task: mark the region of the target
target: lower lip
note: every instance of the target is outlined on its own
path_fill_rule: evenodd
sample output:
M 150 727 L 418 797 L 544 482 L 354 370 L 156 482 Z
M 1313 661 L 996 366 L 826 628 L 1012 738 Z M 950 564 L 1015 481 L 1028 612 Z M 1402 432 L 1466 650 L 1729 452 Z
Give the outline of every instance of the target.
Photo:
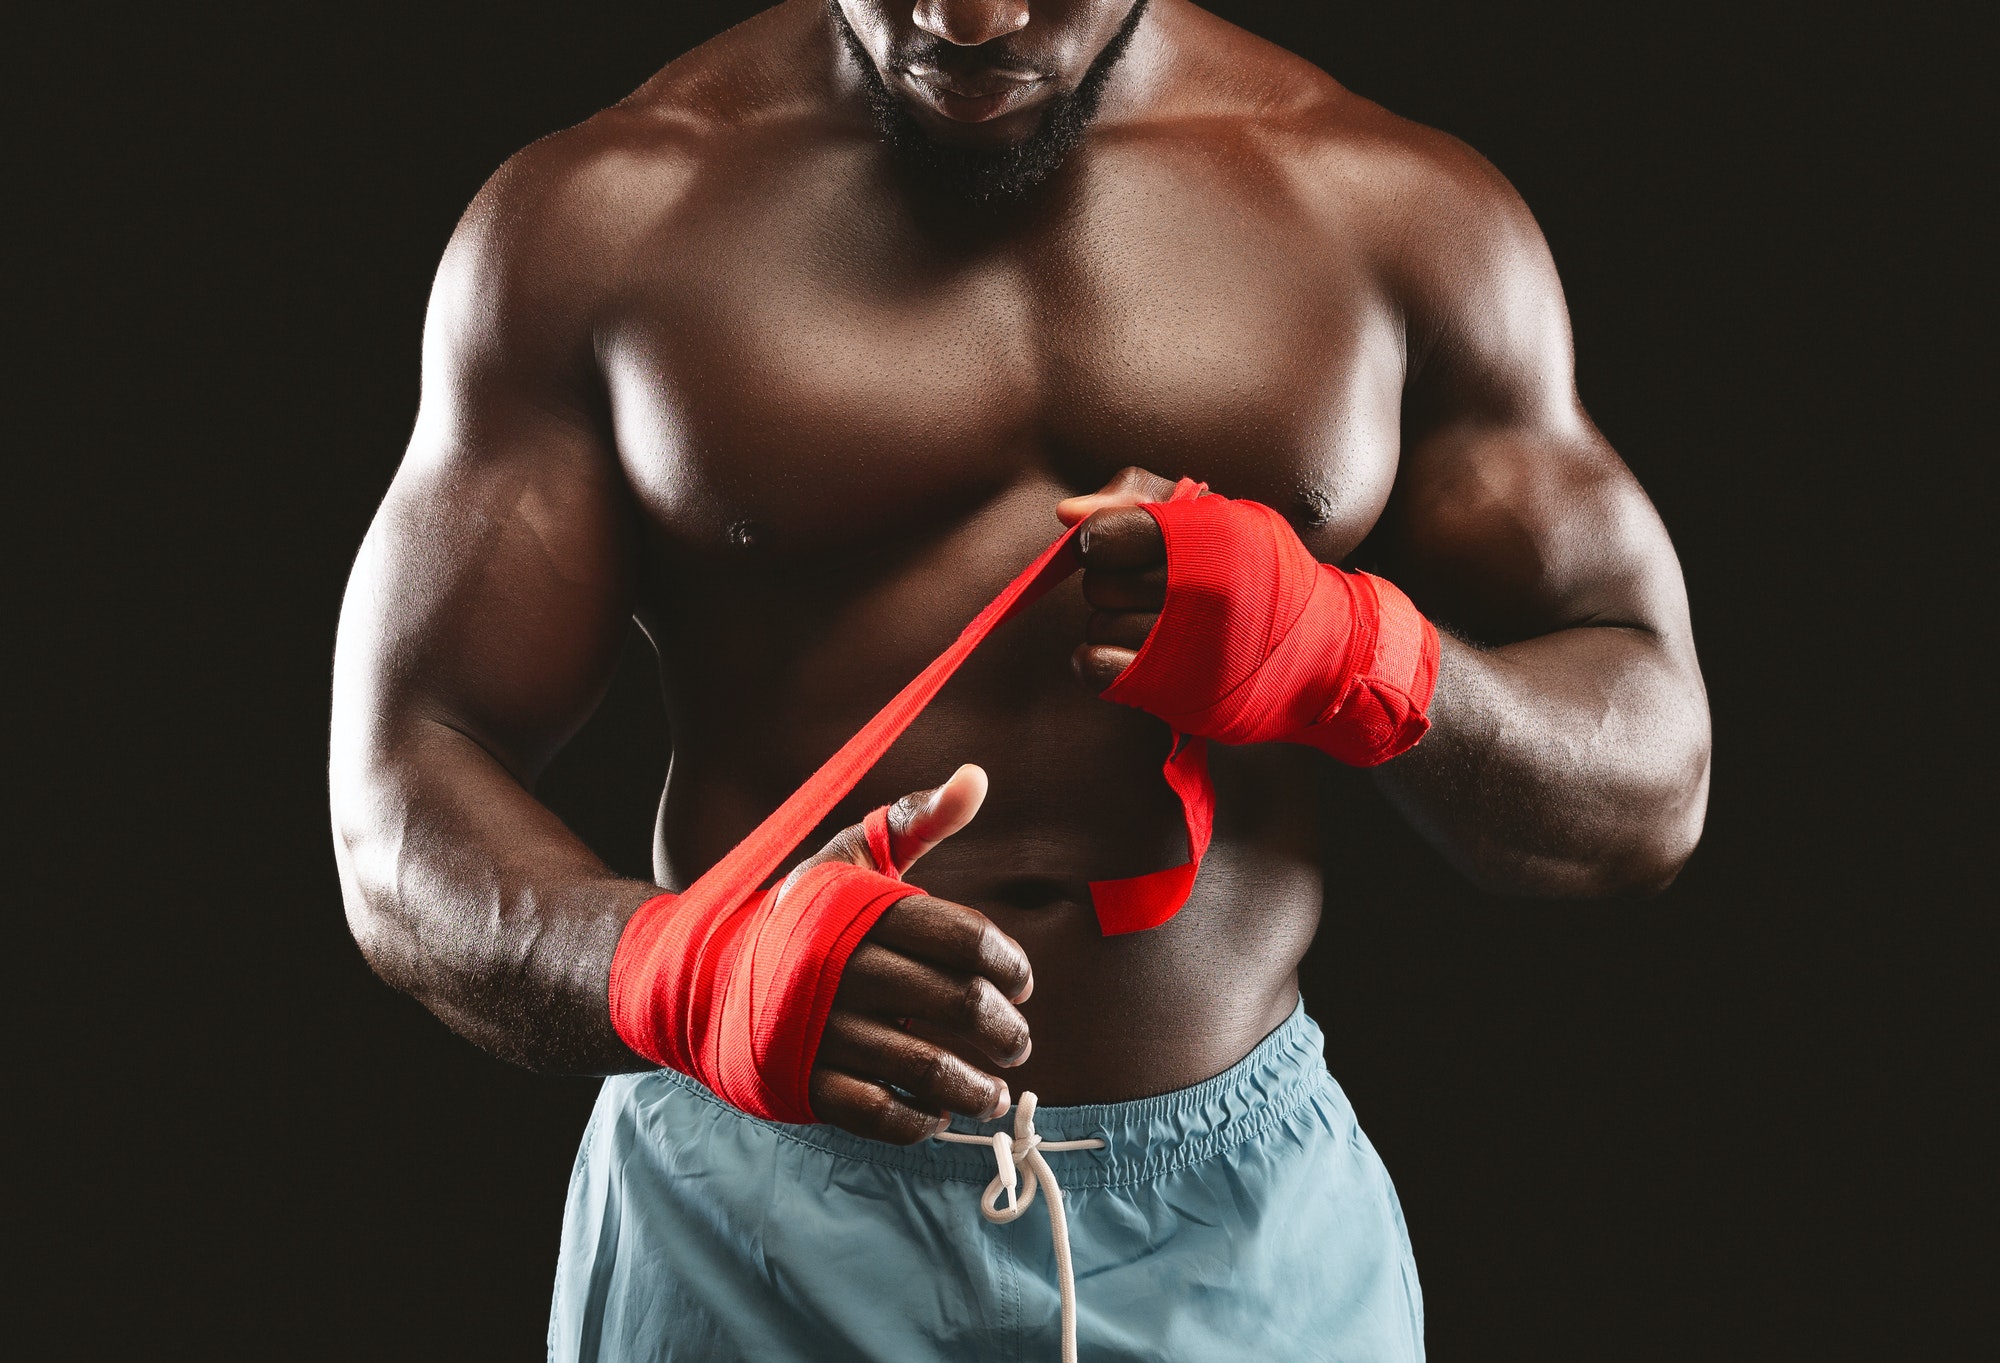
M 1044 83 L 1041 79 L 1022 82 L 993 94 L 972 96 L 958 94 L 905 70 L 902 74 L 904 82 L 930 108 L 947 119 L 968 124 L 987 122 L 1014 111 L 1026 104 Z

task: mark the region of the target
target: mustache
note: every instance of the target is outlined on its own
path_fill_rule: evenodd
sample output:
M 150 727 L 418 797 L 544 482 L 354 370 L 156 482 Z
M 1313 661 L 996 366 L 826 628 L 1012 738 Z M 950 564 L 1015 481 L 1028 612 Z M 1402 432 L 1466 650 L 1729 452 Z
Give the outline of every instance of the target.
M 929 68 L 951 76 L 1003 73 L 1024 78 L 1047 79 L 1054 74 L 1048 65 L 1009 51 L 1000 40 L 969 49 L 949 44 L 933 35 L 919 31 L 908 40 L 891 48 L 886 65 L 898 68 Z

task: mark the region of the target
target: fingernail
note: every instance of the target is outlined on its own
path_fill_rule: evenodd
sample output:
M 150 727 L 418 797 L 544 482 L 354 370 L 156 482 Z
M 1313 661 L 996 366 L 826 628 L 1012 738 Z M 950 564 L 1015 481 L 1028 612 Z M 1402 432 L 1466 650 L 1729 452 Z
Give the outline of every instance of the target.
M 931 1134 L 933 1138 L 942 1134 L 949 1129 L 952 1120 L 949 1113 L 939 1118 Z
M 1005 1063 L 1007 1067 L 1017 1067 L 1027 1060 L 1032 1050 L 1032 1037 L 1017 1055 Z
M 995 1104 L 985 1115 L 985 1119 L 990 1120 L 1003 1116 L 1012 1107 L 1010 1091 L 1004 1083 L 1000 1088 Z

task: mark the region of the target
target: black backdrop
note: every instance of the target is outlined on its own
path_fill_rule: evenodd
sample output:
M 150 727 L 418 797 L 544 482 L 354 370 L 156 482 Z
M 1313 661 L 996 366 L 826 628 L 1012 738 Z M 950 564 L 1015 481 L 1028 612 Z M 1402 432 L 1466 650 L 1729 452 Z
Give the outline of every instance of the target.
M 1976 203 L 1971 18 L 1932 8 L 1516 3 L 1294 4 L 1216 4 L 1368 96 L 1471 141 L 1516 182 L 1543 222 L 1570 291 L 1586 402 L 1657 500 L 1685 559 L 1717 719 L 1710 833 L 1677 887 L 1644 905 L 1543 906 L 1472 893 L 1386 812 L 1352 844 L 1379 849 L 1330 908 L 1306 981 L 1338 1073 L 1400 1184 L 1428 1290 L 1433 1356 L 1442 1360 L 1966 1358 L 1988 1297 L 1972 1244 L 1994 1066 L 1984 1006 L 1981 747 L 1988 724 L 1971 642 L 1989 622 L 1975 477 L 1995 453 L 1982 417 L 1994 364 L 1973 252 L 1992 220 Z M 136 9 L 81 4 L 20 33 L 14 80 L 14 382 L 9 511 L 18 615 L 13 988 L 16 1249 L 34 1264 L 17 1308 L 36 1357 L 527 1359 L 539 1350 L 564 1183 L 594 1083 L 529 1077 L 482 1056 L 368 975 L 343 928 L 322 796 L 328 661 L 343 576 L 411 424 L 427 277 L 462 205 L 510 151 L 611 101 L 752 4 L 307 3 Z M 547 797 L 619 867 L 641 874 L 667 738 L 636 650 L 606 706 L 549 777 Z

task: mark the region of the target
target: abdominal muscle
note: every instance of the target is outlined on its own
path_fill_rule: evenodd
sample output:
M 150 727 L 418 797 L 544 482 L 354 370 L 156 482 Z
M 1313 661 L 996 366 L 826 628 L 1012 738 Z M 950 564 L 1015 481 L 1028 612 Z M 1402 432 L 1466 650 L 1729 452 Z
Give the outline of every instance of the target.
M 1023 944 L 1034 967 L 1034 994 L 1023 1007 L 1035 1043 L 1029 1061 L 1004 1074 L 1015 1096 L 1032 1089 L 1046 1106 L 1129 1100 L 1187 1087 L 1228 1069 L 1289 1016 L 1298 998 L 1297 968 L 1320 918 L 1317 869 L 1292 860 L 1273 865 L 1252 843 L 1236 840 L 1211 846 L 1193 895 L 1175 918 L 1151 931 L 1107 937 L 1099 931 L 1087 892 L 1037 908 L 1019 908 L 1003 899 L 972 895 L 970 902 Z

